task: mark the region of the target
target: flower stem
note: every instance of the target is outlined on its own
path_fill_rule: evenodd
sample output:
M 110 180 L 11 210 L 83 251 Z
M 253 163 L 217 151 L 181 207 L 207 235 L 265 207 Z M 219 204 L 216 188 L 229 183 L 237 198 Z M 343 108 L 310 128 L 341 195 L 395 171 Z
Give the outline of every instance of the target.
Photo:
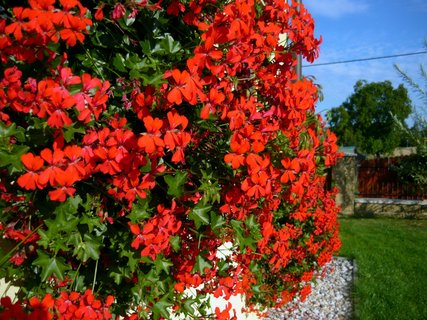
M 94 276 L 92 287 L 92 292 L 94 292 L 95 285 L 96 281 L 97 272 L 99 259 L 97 259 L 96 262 Z

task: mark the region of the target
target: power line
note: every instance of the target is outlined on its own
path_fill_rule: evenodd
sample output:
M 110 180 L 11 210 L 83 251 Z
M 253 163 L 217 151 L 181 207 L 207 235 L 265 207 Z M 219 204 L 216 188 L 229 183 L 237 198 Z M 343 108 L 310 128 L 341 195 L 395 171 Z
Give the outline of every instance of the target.
M 425 54 L 427 53 L 427 51 L 421 51 L 422 52 L 401 53 L 403 54 L 390 55 L 374 57 L 357 59 L 348 60 L 331 62 L 320 63 L 316 64 L 306 65 L 301 66 L 305 68 L 309 67 L 313 67 L 329 65 L 333 65 L 340 64 L 357 62 L 373 60 L 378 60 L 391 58 L 398 57 L 414 55 Z

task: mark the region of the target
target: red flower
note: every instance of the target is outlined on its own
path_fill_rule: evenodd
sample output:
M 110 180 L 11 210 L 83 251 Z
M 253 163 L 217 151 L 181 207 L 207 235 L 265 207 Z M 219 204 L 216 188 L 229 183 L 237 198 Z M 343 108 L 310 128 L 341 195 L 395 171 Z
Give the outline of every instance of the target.
M 144 149 L 145 152 L 150 153 L 154 153 L 158 148 L 162 149 L 165 145 L 163 139 L 161 138 L 161 134 L 160 130 L 163 126 L 163 122 L 161 119 L 155 118 L 154 119 L 150 116 L 148 116 L 143 118 L 143 121 L 148 133 L 143 134 L 138 140 L 138 146 Z
M 95 12 L 94 17 L 97 21 L 100 21 L 104 19 L 103 9 L 104 5 L 103 4 L 99 4 L 101 5 L 98 5 L 97 11 Z
M 43 189 L 45 185 L 44 181 L 40 181 L 39 174 L 35 172 L 40 170 L 44 163 L 43 159 L 38 156 L 34 156 L 32 153 L 28 153 L 21 156 L 21 160 L 24 165 L 29 171 L 23 175 L 18 178 L 17 182 L 20 187 L 29 190 L 35 190 L 37 185 L 38 189 Z
M 126 11 L 126 10 L 123 4 L 119 3 L 117 4 L 116 4 L 113 10 L 112 15 L 112 19 L 117 20 L 121 18 L 125 15 Z
M 233 308 L 234 316 L 232 317 L 230 317 L 230 313 L 232 306 L 233 305 L 229 302 L 224 310 L 220 311 L 222 310 L 218 307 L 215 308 L 215 312 L 216 318 L 218 320 L 237 320 L 236 313 L 234 309 Z
M 40 175 L 40 182 L 44 184 L 49 183 L 52 187 L 58 184 L 56 177 L 63 174 L 63 170 L 60 167 L 62 166 L 64 159 L 64 152 L 59 149 L 54 149 L 53 153 L 50 149 L 45 148 L 41 151 L 40 155 L 50 166 L 44 170 Z
M 30 298 L 29 303 L 33 310 L 29 316 L 28 318 L 29 320 L 52 319 L 53 315 L 48 311 L 54 306 L 54 300 L 50 294 L 46 294 L 46 295 L 41 301 L 36 297 L 34 297 Z
M 167 95 L 167 99 L 170 103 L 174 103 L 180 105 L 184 99 L 188 102 L 193 105 L 197 103 L 197 94 L 200 90 L 201 86 L 196 76 L 191 76 L 185 69 L 182 73 L 179 69 L 175 69 L 170 71 L 165 74 L 165 78 L 172 77 L 174 84 L 171 89 Z
M 237 169 L 241 166 L 245 164 L 245 158 L 243 155 L 235 153 L 229 153 L 224 156 L 224 161 L 227 163 L 231 163 L 233 169 Z
M 0 300 L 0 319 L 2 320 L 19 319 L 27 319 L 27 315 L 24 313 L 23 308 L 19 301 L 15 303 L 12 303 L 12 301 L 9 297 L 5 296 L 7 297 L 2 297 Z
M 12 23 L 7 26 L 6 26 L 4 30 L 6 34 L 13 34 L 15 38 L 17 41 L 21 41 L 23 37 L 23 32 L 22 34 L 23 28 L 25 31 L 25 24 L 22 20 L 24 19 L 24 8 L 20 7 L 14 7 L 12 10 L 13 14 L 14 14 L 17 21 Z
M 291 182 L 296 180 L 297 176 L 301 169 L 298 157 L 291 160 L 292 159 L 286 158 L 280 161 L 285 169 L 285 171 L 281 177 L 281 181 L 284 183 Z
M 78 305 L 77 304 L 80 297 L 80 294 L 76 292 L 72 292 L 69 294 L 66 292 L 61 292 L 59 297 L 55 302 L 55 306 L 56 308 L 64 319 L 72 319 L 74 312 L 78 309 Z

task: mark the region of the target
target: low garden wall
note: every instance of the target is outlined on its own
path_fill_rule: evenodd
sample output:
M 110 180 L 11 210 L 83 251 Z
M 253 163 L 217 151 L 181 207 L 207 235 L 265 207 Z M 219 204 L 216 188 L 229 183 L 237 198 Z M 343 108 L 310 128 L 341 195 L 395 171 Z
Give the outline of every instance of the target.
M 380 216 L 387 217 L 410 218 L 418 218 L 427 219 L 427 200 L 407 200 L 393 199 L 371 198 L 357 198 L 354 202 L 354 216 Z
M 334 186 L 338 187 L 340 191 L 336 198 L 337 203 L 341 206 L 341 216 L 380 216 L 404 218 L 418 218 L 427 219 L 427 200 L 414 200 L 390 199 L 385 196 L 382 198 L 358 198 L 359 193 L 358 176 L 359 160 L 356 153 L 346 153 L 343 158 L 339 159 L 336 165 L 332 170 L 331 179 Z

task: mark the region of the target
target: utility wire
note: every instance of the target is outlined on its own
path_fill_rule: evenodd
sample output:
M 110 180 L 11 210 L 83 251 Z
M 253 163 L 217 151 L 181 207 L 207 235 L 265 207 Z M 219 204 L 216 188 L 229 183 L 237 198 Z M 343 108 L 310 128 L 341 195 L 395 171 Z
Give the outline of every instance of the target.
M 356 59 L 348 60 L 331 62 L 319 63 L 315 64 L 305 65 L 302 66 L 303 68 L 312 67 L 341 64 L 357 62 L 373 60 L 378 60 L 390 58 L 406 56 L 414 55 L 425 54 L 427 53 L 427 51 L 423 51 L 419 52 L 403 53 L 401 54 L 391 55 L 375 57 Z

